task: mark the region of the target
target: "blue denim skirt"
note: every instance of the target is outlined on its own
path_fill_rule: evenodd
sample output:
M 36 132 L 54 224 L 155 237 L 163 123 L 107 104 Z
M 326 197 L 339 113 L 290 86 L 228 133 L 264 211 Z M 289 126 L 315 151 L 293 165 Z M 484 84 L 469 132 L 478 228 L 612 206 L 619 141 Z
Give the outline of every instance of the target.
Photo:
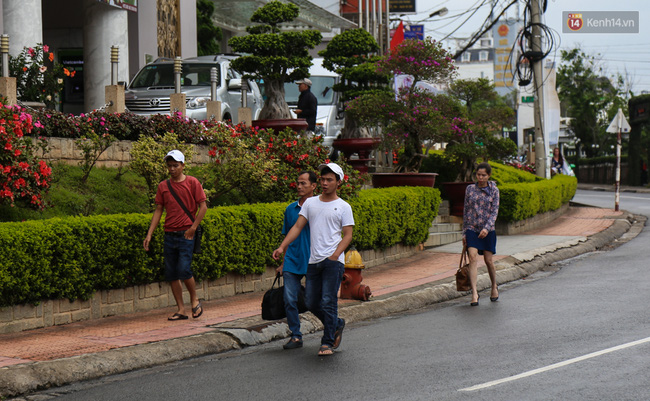
M 484 251 L 492 252 L 492 254 L 496 254 L 496 247 L 497 237 L 495 231 L 490 231 L 486 237 L 481 239 L 477 238 L 479 233 L 477 233 L 471 230 L 467 230 L 465 234 L 467 244 L 467 248 L 472 247 L 477 249 L 479 255 L 483 255 Z

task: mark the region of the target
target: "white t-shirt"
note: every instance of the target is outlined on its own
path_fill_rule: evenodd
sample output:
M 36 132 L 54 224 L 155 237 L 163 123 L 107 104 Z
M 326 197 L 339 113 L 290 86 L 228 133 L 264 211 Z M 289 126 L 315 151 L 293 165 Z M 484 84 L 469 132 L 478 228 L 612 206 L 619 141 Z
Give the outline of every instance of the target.
M 340 198 L 329 202 L 324 202 L 320 200 L 320 196 L 314 196 L 305 201 L 300 211 L 300 215 L 304 216 L 309 221 L 311 243 L 310 248 L 311 253 L 309 263 L 311 264 L 320 262 L 329 257 L 335 252 L 338 245 L 342 239 L 342 228 L 346 226 L 354 226 L 354 220 L 352 210 L 349 204 Z M 342 252 L 338 260 L 342 263 L 344 263 L 345 256 Z

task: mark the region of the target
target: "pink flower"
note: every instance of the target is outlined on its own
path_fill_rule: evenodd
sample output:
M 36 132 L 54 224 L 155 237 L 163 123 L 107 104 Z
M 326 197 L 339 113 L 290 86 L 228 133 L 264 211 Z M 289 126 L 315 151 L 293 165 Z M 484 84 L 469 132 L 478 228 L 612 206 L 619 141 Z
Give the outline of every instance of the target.
M 47 45 L 43 45 L 43 51 L 45 52 L 49 52 L 49 46 Z

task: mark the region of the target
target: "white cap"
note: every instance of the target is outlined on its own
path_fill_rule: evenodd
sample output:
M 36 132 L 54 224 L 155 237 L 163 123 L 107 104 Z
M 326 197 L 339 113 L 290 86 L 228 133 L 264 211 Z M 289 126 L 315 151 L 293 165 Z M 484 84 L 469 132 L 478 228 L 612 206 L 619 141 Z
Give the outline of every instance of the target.
M 321 171 L 326 167 L 327 167 L 338 176 L 340 181 L 343 181 L 344 177 L 344 173 L 341 167 L 338 165 L 334 163 L 328 163 L 326 164 L 322 164 L 318 166 L 319 171 Z
M 295 84 L 305 84 L 309 86 L 310 88 L 312 85 L 312 81 L 310 79 L 306 78 L 303 79 L 295 82 L 297 83 Z
M 173 150 L 169 152 L 168 152 L 164 159 L 166 161 L 167 161 L 169 157 L 178 162 L 184 163 L 185 159 L 183 153 L 178 150 Z

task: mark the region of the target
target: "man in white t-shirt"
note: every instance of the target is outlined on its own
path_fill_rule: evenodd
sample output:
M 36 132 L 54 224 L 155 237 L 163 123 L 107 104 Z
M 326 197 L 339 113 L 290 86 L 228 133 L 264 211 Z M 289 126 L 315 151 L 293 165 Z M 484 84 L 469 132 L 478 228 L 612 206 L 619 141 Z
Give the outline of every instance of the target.
M 334 163 L 319 165 L 320 173 L 321 195 L 307 199 L 302 206 L 298 219 L 281 244 L 273 253 L 273 258 L 277 260 L 285 251 L 290 243 L 296 239 L 303 228 L 308 222 L 310 229 L 310 256 L 306 279 L 306 301 L 308 309 L 323 322 L 324 330 L 318 355 L 323 356 L 333 355 L 334 351 L 340 344 L 345 323 L 344 319 L 338 318 L 338 300 L 337 296 L 344 270 L 344 252 L 351 243 L 354 223 L 351 206 L 337 195 L 337 189 L 344 179 L 344 174 L 340 166 Z

